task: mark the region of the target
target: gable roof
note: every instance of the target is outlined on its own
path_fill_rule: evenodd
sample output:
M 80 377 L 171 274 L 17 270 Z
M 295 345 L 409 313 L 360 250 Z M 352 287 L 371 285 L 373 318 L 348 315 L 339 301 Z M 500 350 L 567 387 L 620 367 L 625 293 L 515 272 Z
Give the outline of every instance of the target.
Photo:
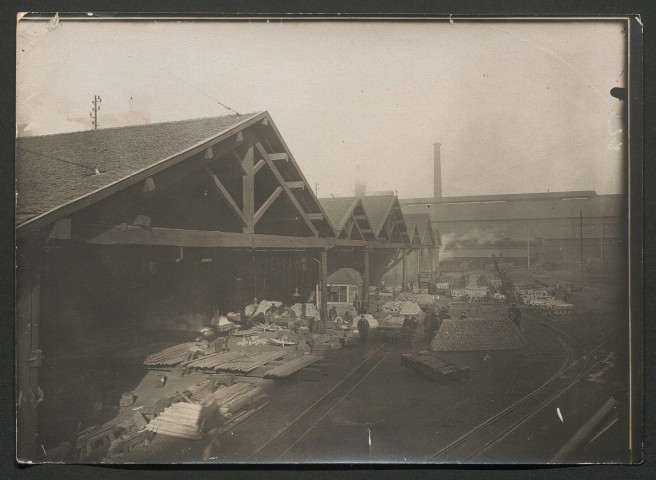
M 382 230 L 390 216 L 395 217 L 397 221 L 395 222 L 403 242 L 410 243 L 410 239 L 407 231 L 405 222 L 398 199 L 395 194 L 383 194 L 381 195 L 369 195 L 360 197 L 361 200 L 374 232 L 374 237 L 379 237 Z
M 16 151 L 17 226 L 25 224 L 58 208 L 116 184 L 158 165 L 173 163 L 185 153 L 226 134 L 235 133 L 238 129 L 256 121 L 267 112 L 262 112 L 244 115 L 235 115 L 94 130 L 33 137 L 16 138 Z
M 367 196 L 360 197 L 369 218 L 376 237 L 378 237 L 393 207 L 396 197 L 392 194 L 387 195 Z
M 318 199 L 334 228 L 339 232 L 345 227 L 349 217 L 357 205 L 358 198 L 354 197 L 337 197 L 333 198 L 320 198 Z
M 360 197 L 333 197 L 331 198 L 319 198 L 319 202 L 330 220 L 338 236 L 345 230 L 349 228 L 349 219 L 352 218 L 355 226 L 364 239 L 374 239 L 373 229 L 372 229 L 369 218 Z M 365 230 L 373 230 L 370 232 L 362 232 Z M 355 214 L 360 217 L 354 219 Z
M 418 229 L 422 245 L 436 246 L 437 242 L 432 231 L 432 226 L 429 214 L 408 214 L 404 212 L 404 218 L 408 227 L 408 231 L 412 231 L 410 225 L 416 225 Z
M 357 285 L 363 283 L 362 277 L 360 273 L 354 269 L 350 268 L 340 268 L 332 274 L 327 278 L 327 284 Z
M 235 115 L 105 129 L 16 139 L 17 233 L 24 234 L 44 226 L 168 168 L 229 138 L 248 127 L 266 128 L 274 147 L 265 142 L 269 148 L 282 149 L 289 160 L 275 166 L 283 181 L 301 181 L 305 185 L 291 194 L 304 213 L 316 215 L 311 221 L 322 235 L 334 236 L 336 232 L 267 111 L 245 115 Z

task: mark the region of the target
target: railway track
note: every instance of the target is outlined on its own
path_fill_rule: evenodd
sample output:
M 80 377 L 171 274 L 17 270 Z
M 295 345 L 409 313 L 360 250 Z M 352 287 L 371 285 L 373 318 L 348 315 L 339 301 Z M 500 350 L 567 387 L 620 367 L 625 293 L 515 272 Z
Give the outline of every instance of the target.
M 489 449 L 501 441 L 552 402 L 569 390 L 605 359 L 590 361 L 592 354 L 600 349 L 615 336 L 609 337 L 591 350 L 586 351 L 582 344 L 565 332 L 544 322 L 534 322 L 556 334 L 567 350 L 567 357 L 565 361 L 554 375 L 530 393 L 467 432 L 438 451 L 427 457 L 425 461 L 436 462 L 447 462 L 451 460 L 462 462 L 475 460 L 479 458 Z
M 344 378 L 319 399 L 278 431 L 248 457 L 248 460 L 261 461 L 283 461 L 297 444 L 373 372 L 390 354 L 394 350 L 380 346 L 370 354 Z

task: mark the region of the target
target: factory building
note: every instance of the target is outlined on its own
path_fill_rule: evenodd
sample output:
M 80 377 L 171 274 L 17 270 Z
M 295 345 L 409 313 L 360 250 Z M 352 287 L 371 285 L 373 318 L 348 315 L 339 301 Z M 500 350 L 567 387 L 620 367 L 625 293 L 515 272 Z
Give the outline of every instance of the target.
M 627 241 L 627 203 L 626 196 L 621 194 L 599 195 L 594 191 L 579 191 L 446 197 L 442 195 L 440 143 L 434 145 L 434 196 L 430 198 L 413 198 L 401 199 L 404 215 L 429 214 L 434 231 L 440 233 L 442 244 L 440 251 L 440 260 L 474 258 L 490 260 L 492 254 L 505 250 L 513 251 L 513 262 L 533 268 L 546 267 L 580 269 L 615 269 L 626 263 Z

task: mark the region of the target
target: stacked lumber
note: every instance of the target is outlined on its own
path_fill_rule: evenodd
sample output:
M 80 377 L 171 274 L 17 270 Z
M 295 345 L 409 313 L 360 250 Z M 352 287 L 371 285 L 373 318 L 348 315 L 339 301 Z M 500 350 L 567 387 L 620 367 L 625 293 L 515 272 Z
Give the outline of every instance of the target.
M 156 417 L 148 424 L 146 428 L 157 433 L 187 439 L 201 439 L 205 422 L 205 418 L 208 412 L 207 407 L 199 404 L 180 402 L 172 405 L 164 410 L 160 415 Z
M 155 353 L 148 355 L 144 361 L 144 365 L 153 367 L 157 366 L 166 367 L 176 365 L 184 361 L 187 354 L 195 347 L 199 347 L 199 344 L 195 342 L 189 342 L 172 346 Z
M 312 355 L 304 355 L 294 359 L 279 366 L 275 367 L 267 372 L 264 376 L 265 379 L 279 379 L 287 377 L 300 370 L 322 359 L 322 356 Z

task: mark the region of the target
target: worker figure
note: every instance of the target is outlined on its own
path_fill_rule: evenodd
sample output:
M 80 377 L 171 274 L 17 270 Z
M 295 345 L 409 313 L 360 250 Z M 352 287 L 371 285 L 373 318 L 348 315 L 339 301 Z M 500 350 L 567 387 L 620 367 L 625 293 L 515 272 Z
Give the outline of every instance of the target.
M 438 318 L 434 312 L 430 312 L 424 319 L 424 339 L 426 344 L 429 346 L 435 334 L 438 329 Z
M 329 311 L 329 315 L 330 321 L 334 323 L 337 316 L 337 311 L 334 305 L 333 305 Z
M 359 315 L 360 313 L 360 302 L 359 295 L 356 293 L 355 297 L 353 301 L 353 305 L 357 314 Z
M 360 341 L 363 346 L 366 346 L 369 328 L 369 324 L 367 320 L 364 315 L 360 315 L 357 326 L 359 333 Z
M 350 327 L 352 323 L 352 316 L 350 312 L 350 311 L 347 310 L 344 314 L 344 324 Z
M 459 318 L 459 320 L 466 320 L 467 316 L 465 312 L 462 312 Z
M 450 314 L 445 306 L 442 306 L 440 310 L 439 311 L 438 318 L 439 320 L 438 329 L 444 321 L 445 320 L 450 318 Z
M 512 304 L 509 309 L 509 316 L 511 321 L 521 330 L 522 326 L 521 325 L 521 313 L 519 309 L 516 304 Z

